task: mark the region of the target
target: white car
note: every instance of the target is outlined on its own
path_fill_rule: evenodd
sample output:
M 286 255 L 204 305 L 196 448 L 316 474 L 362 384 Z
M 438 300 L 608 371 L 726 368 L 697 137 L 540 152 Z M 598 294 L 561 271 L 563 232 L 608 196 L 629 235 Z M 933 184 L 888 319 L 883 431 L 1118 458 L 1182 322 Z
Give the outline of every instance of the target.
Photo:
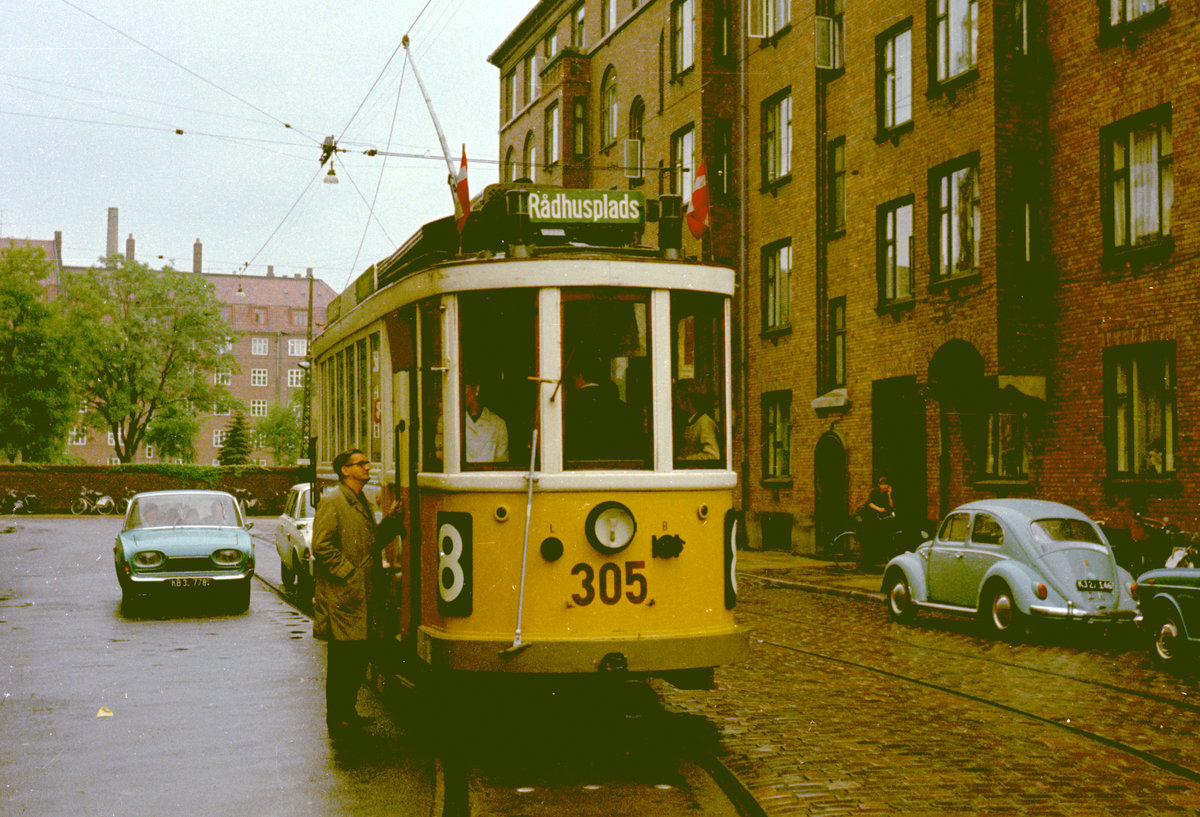
M 285 589 L 296 589 L 297 599 L 307 604 L 311 604 L 313 589 L 312 527 L 315 511 L 311 483 L 300 483 L 292 486 L 288 494 L 276 533 L 276 548 L 280 558 L 282 584 Z

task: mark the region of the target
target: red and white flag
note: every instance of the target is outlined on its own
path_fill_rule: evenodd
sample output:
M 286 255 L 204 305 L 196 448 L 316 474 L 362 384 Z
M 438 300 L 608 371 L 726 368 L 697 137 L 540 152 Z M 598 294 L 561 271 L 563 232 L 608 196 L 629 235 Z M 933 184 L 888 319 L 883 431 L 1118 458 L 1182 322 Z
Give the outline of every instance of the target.
M 462 155 L 460 167 L 455 184 L 458 207 L 457 220 L 457 228 L 461 235 L 466 220 L 471 211 L 470 198 L 468 187 L 468 179 L 467 160 L 464 143 L 462 150 Z
M 687 224 L 694 237 L 701 238 L 710 227 L 709 200 L 705 163 L 701 161 L 696 173 L 691 194 L 691 200 L 689 209 L 686 215 Z

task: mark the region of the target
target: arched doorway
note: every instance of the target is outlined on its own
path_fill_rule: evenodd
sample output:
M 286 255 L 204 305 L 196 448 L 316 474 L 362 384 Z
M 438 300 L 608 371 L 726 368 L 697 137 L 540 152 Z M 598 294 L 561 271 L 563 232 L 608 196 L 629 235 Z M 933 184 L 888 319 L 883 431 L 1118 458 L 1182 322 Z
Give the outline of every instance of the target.
M 814 520 L 815 548 L 817 552 L 823 552 L 833 537 L 848 526 L 850 516 L 847 453 L 841 437 L 832 431 L 826 431 L 817 442 L 814 459 L 814 481 L 815 497 Z
M 940 347 L 930 361 L 929 372 L 930 393 L 938 403 L 939 431 L 939 448 L 938 471 L 940 516 L 949 512 L 954 494 L 953 487 L 965 477 L 956 467 L 956 463 L 963 463 L 965 453 L 968 458 L 979 456 L 970 446 L 970 441 L 983 438 L 976 433 L 978 424 L 987 420 L 983 402 L 987 393 L 983 358 L 971 343 L 956 339 L 947 342 Z

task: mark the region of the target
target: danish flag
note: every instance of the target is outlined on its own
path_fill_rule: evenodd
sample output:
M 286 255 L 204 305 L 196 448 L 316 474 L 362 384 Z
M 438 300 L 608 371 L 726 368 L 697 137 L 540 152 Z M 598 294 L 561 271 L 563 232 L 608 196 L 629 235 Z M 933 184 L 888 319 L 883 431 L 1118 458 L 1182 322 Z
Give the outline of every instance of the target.
M 471 213 L 470 197 L 468 187 L 468 178 L 467 159 L 465 151 L 465 144 L 463 144 L 460 168 L 455 183 L 455 189 L 458 206 L 457 229 L 462 233 L 467 217 Z
M 701 238 L 710 227 L 709 200 L 705 163 L 701 161 L 697 170 L 691 193 L 691 200 L 689 209 L 686 215 L 687 224 L 694 237 Z

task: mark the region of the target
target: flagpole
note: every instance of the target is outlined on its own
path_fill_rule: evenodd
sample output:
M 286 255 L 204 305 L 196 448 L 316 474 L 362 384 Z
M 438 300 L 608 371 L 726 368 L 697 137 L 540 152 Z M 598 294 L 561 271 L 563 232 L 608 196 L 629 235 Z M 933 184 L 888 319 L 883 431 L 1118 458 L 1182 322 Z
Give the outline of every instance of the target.
M 457 210 L 458 205 L 457 186 L 456 187 L 457 177 L 446 139 L 435 111 L 429 94 L 409 50 L 409 38 L 406 34 L 401 41 L 423 97 L 425 101 L 439 140 L 448 169 L 449 175 L 448 180 L 452 197 Z

